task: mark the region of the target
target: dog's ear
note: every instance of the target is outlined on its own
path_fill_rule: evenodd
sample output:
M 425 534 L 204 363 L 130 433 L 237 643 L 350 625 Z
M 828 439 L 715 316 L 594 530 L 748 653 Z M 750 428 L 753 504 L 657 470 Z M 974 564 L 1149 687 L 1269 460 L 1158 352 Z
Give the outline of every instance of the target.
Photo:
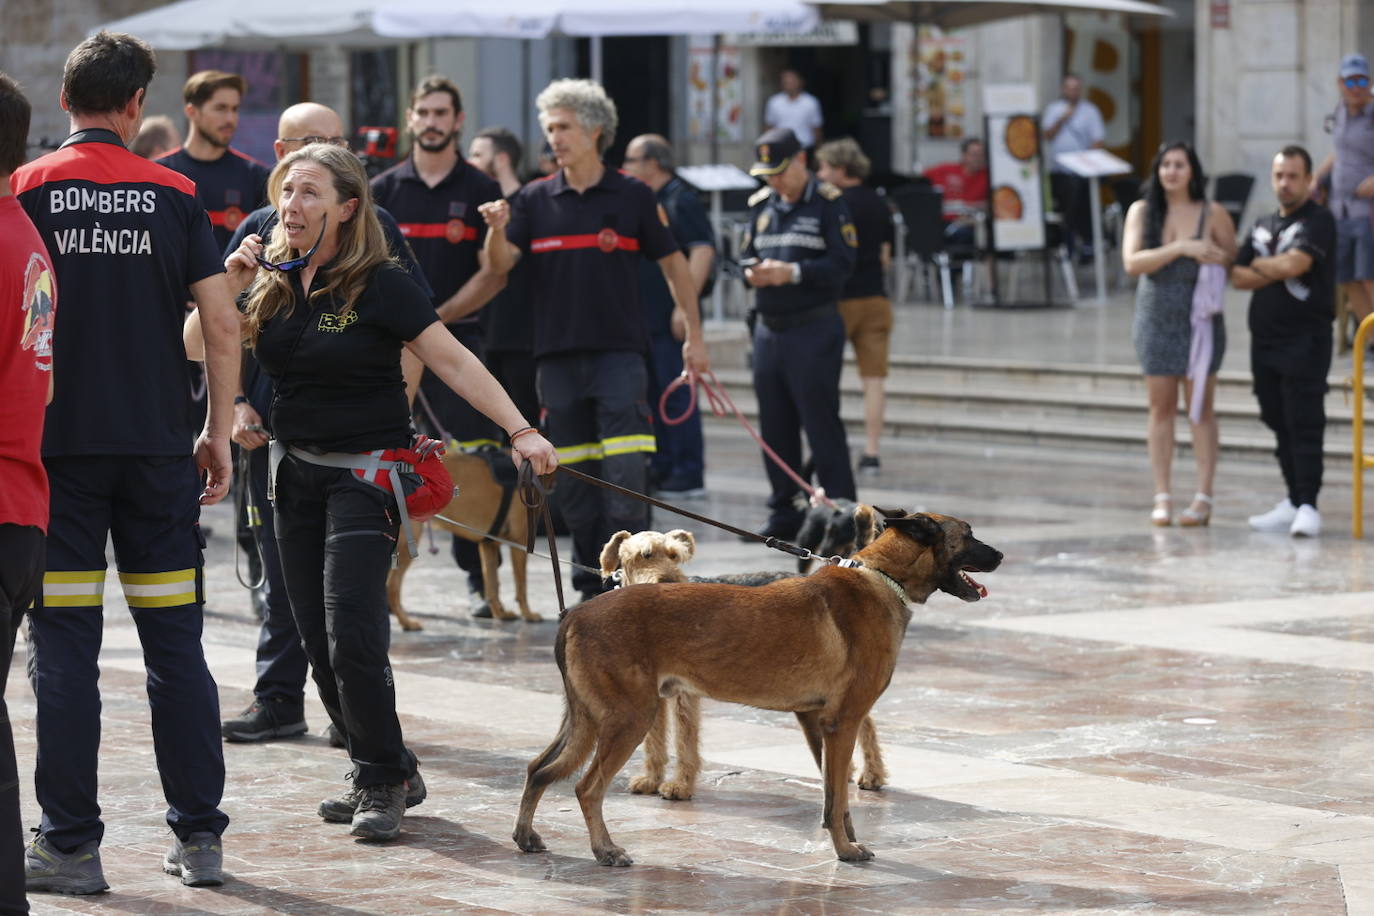
M 631 536 L 630 532 L 622 530 L 613 535 L 603 548 L 600 557 L 601 574 L 603 578 L 608 578 L 620 567 L 619 550 L 621 543 Z
M 885 508 L 874 506 L 873 509 L 886 519 L 902 518 L 906 517 L 908 513 L 903 509 L 897 509 Z
M 893 528 L 910 537 L 918 543 L 927 546 L 934 546 L 943 536 L 943 530 L 938 522 L 924 514 L 919 514 L 908 517 L 898 518 L 888 517 L 887 526 Z
M 854 547 L 856 551 L 862 549 L 875 540 L 879 532 L 879 524 L 874 508 L 864 504 L 859 504 L 855 507 L 853 515 L 856 532 Z
M 666 533 L 665 538 L 668 542 L 674 542 L 682 555 L 676 560 L 682 564 L 689 561 L 694 557 L 695 549 L 695 539 L 691 533 L 682 529 L 674 529 Z

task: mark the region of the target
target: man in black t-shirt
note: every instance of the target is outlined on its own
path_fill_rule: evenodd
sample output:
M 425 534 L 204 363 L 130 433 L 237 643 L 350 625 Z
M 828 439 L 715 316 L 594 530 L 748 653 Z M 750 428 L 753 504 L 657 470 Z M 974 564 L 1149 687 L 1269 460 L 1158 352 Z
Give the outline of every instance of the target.
M 432 286 L 434 306 L 452 334 L 480 359 L 485 355 L 480 311 L 505 283 L 487 265 L 482 250 L 486 228 L 477 213 L 479 205 L 503 198 L 498 184 L 466 162 L 458 151 L 464 116 L 459 87 L 446 77 L 435 75 L 423 79 L 413 92 L 406 119 L 413 144 L 410 157 L 371 180 L 375 203 L 393 213 Z M 420 381 L 420 397 L 415 414 L 435 438 L 450 438 L 458 448 L 498 445 L 496 427 L 428 370 Z M 452 534 L 451 549 L 456 563 L 468 576 L 470 607 L 476 617 L 491 617 L 491 610 L 483 598 L 484 586 L 477 543 Z
M 674 173 L 673 150 L 664 137 L 648 133 L 630 140 L 624 161 L 627 172 L 651 187 L 668 218 L 670 229 L 687 259 L 694 293 L 699 301 L 710 279 L 715 263 L 715 239 L 708 217 L 696 191 Z M 671 426 L 656 416 L 654 426 L 657 450 L 652 461 L 659 495 L 666 499 L 704 496 L 704 442 L 700 412 L 694 410 L 679 423 Z M 672 295 L 657 264 L 641 259 L 640 273 L 651 338 L 649 404 L 656 412 L 663 391 L 681 374 L 683 367 L 680 351 L 681 317 L 675 315 Z M 683 386 L 670 397 L 667 406 L 669 416 L 682 417 L 690 402 L 690 391 Z
M 1308 199 L 1311 171 L 1311 156 L 1300 146 L 1287 146 L 1274 157 L 1270 179 L 1281 208 L 1257 221 L 1241 248 L 1230 278 L 1237 289 L 1254 290 L 1249 311 L 1252 375 L 1263 421 L 1274 431 L 1277 441 L 1276 453 L 1288 493 L 1271 511 L 1249 518 L 1250 526 L 1261 531 L 1287 531 L 1293 536 L 1316 537 L 1322 526 L 1316 505 L 1323 472 L 1324 401 L 1332 353 L 1331 324 L 1333 317 L 1333 253 L 1336 229 L 1332 213 Z
M 517 258 L 529 257 L 535 318 L 534 347 L 546 434 L 558 449 L 560 462 L 642 494 L 647 484 L 646 456 L 655 450 L 646 396 L 648 331 L 640 294 L 637 260 L 646 256 L 659 264 L 686 322 L 683 363 L 701 372 L 710 367 L 687 263 L 651 190 L 641 182 L 605 166 L 600 158 L 613 141 L 617 118 L 615 106 L 598 83 L 586 80 L 557 80 L 536 98 L 541 124 L 561 168 L 520 190 L 509 204 L 502 199 L 481 209 L 489 227 L 486 250 L 497 271 L 507 273 Z M 640 530 L 649 526 L 649 512 L 645 503 L 566 477 L 559 481 L 561 504 L 573 537 L 574 585 L 586 598 L 601 592 L 604 584 L 595 569 L 602 546 L 617 529 Z

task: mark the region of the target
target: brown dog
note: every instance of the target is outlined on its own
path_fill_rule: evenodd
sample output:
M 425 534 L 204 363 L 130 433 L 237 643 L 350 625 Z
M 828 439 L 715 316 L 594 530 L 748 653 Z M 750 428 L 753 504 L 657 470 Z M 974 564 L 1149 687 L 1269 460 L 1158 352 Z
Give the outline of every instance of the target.
M 658 794 L 669 800 L 686 800 L 692 798 L 700 768 L 700 698 L 694 694 L 684 693 L 659 699 L 659 710 L 644 742 L 645 770 L 630 781 L 630 791 L 637 794 Z M 681 567 L 695 555 L 695 540 L 690 532 L 679 529 L 663 533 L 652 531 L 615 533 L 602 550 L 600 561 L 603 578 L 618 574 L 622 585 L 689 581 Z M 888 780 L 872 717 L 865 716 L 859 730 L 859 744 L 863 751 L 864 767 L 857 782 L 861 789 L 878 790 Z M 853 533 L 843 549 L 845 556 L 870 544 L 881 530 L 872 507 L 861 504 L 852 507 L 848 527 Z M 693 577 L 693 581 L 722 581 L 744 585 L 760 585 L 791 576 L 785 573 L 740 574 L 708 580 Z M 677 766 L 675 778 L 665 781 L 668 758 L 668 730 L 675 730 Z
M 610 591 L 572 609 L 561 622 L 554 651 L 565 685 L 565 717 L 555 741 L 530 763 L 513 838 L 524 852 L 546 849 L 533 827 L 534 811 L 548 784 L 571 775 L 595 750 L 595 757 L 575 789 L 598 863 L 627 866 L 633 860 L 609 837 L 602 811 L 606 787 L 646 735 L 658 710 L 658 697 L 686 693 L 795 713 L 822 772 L 825 789 L 823 820 L 840 860 L 868 860 L 873 854 L 855 841 L 847 794 L 849 769 L 860 724 L 891 679 L 911 612 L 907 602 L 923 602 L 938 589 L 972 602 L 987 594 L 965 571 L 991 571 L 1001 563 L 1002 553 L 973 538 L 968 523 L 946 516 L 886 512 L 888 530 L 856 556 L 862 568 L 826 567 L 809 576 L 756 587 L 703 583 L 637 585 Z
M 521 544 L 527 543 L 527 516 L 517 497 L 512 499 L 513 480 L 504 485 L 493 470 L 493 461 L 510 463 L 508 455 L 498 450 L 471 452 L 450 448 L 442 460 L 460 493 L 439 515 L 482 532 L 490 531 L 507 540 Z M 484 595 L 495 619 L 516 620 L 516 614 L 506 610 L 499 597 L 499 545 L 466 528 L 461 528 L 440 517 L 430 522 L 469 541 L 478 542 L 484 585 Z M 405 631 L 420 630 L 422 625 L 406 613 L 401 602 L 403 579 L 412 559 L 403 546 L 398 552 L 398 562 L 388 575 L 387 594 L 390 608 Z M 512 548 L 509 552 L 519 614 L 526 620 L 539 621 L 544 618 L 530 610 L 527 599 L 526 580 L 527 553 Z M 417 523 L 415 527 L 418 536 L 423 523 Z

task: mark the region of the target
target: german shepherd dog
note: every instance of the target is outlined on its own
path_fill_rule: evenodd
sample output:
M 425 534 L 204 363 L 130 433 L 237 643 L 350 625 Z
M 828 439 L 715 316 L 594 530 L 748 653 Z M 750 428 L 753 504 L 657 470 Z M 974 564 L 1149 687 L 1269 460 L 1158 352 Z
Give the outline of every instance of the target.
M 880 510 L 887 518 L 887 531 L 856 555 L 860 568 L 826 567 L 805 578 L 791 578 L 756 587 L 706 583 L 668 583 L 630 586 L 608 592 L 575 607 L 562 619 L 554 650 L 565 688 L 565 714 L 558 736 L 530 764 L 512 839 L 527 853 L 546 849 L 532 825 L 536 807 L 548 785 L 571 775 L 595 751 L 595 757 L 576 787 L 596 861 L 605 865 L 628 866 L 633 860 L 611 840 L 602 812 L 607 786 L 643 739 L 657 716 L 659 697 L 690 693 L 753 706 L 795 713 L 822 774 L 825 789 L 822 822 L 841 861 L 864 861 L 873 854 L 857 842 L 848 806 L 848 776 L 860 724 L 889 683 L 911 615 L 909 602 L 922 602 L 939 589 L 971 603 L 988 592 L 966 573 L 997 569 L 1003 554 L 974 538 L 967 522 L 945 516 Z
M 439 514 L 469 527 L 461 528 L 441 518 L 432 519 L 433 524 L 467 540 L 478 542 L 484 585 L 484 596 L 495 619 L 512 620 L 518 616 L 504 607 L 499 596 L 499 544 L 469 530 L 492 531 L 504 539 L 521 544 L 526 543 L 527 515 L 517 499 L 512 499 L 516 478 L 507 452 L 494 448 L 467 451 L 450 448 L 442 459 L 459 493 Z M 397 552 L 397 562 L 387 578 L 387 596 L 392 613 L 405 631 L 421 630 L 423 625 L 407 614 L 401 602 L 403 579 L 412 560 L 403 544 Z M 526 581 L 527 555 L 524 550 L 509 549 L 519 613 L 527 621 L 541 621 L 543 617 L 530 609 L 527 598 Z M 415 523 L 417 538 L 424 523 Z
M 693 796 L 700 767 L 700 698 L 694 694 L 685 692 L 659 700 L 659 711 L 644 741 L 644 771 L 630 781 L 630 791 L 637 794 L 658 794 L 668 800 L 687 800 Z M 664 582 L 721 582 L 743 585 L 761 585 L 794 575 L 783 572 L 741 573 L 711 578 L 687 577 L 681 567 L 695 556 L 695 539 L 689 531 L 679 529 L 670 531 L 616 532 L 603 548 L 600 559 L 602 577 L 617 575 L 622 586 Z M 869 505 L 849 503 L 846 519 L 834 519 L 830 508 L 820 508 L 825 516 L 814 527 L 814 542 L 806 546 L 811 549 L 824 545 L 826 550 L 847 556 L 871 543 L 881 531 L 881 522 Z M 861 789 L 878 790 L 886 783 L 887 776 L 872 717 L 864 716 L 857 741 L 863 752 L 864 766 L 857 780 Z M 665 779 L 668 761 L 668 732 L 674 731 L 677 763 L 674 778 Z

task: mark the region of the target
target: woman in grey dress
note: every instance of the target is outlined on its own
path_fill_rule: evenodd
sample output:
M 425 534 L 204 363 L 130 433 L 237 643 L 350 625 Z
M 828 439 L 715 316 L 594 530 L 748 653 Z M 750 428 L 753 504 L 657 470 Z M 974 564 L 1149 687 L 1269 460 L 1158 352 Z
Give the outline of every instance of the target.
M 1149 406 L 1148 445 L 1155 490 L 1151 521 L 1158 526 L 1172 523 L 1170 480 L 1180 389 L 1187 404 L 1191 397 L 1192 384 L 1187 375 L 1190 345 L 1193 291 L 1201 264 L 1227 265 L 1236 257 L 1235 228 L 1228 213 L 1218 204 L 1205 199 L 1205 177 L 1193 148 L 1178 141 L 1162 145 L 1151 165 L 1151 175 L 1141 196 L 1128 211 L 1123 236 L 1123 260 L 1126 273 L 1139 277 L 1133 334 L 1136 351 L 1146 379 Z M 1218 448 L 1218 430 L 1213 405 L 1215 378 L 1225 347 L 1224 321 L 1219 314 L 1213 320 L 1214 347 L 1200 420 L 1192 425 L 1192 442 L 1198 473 L 1197 495 L 1179 517 L 1180 525 L 1197 526 L 1210 522 L 1213 484 Z

